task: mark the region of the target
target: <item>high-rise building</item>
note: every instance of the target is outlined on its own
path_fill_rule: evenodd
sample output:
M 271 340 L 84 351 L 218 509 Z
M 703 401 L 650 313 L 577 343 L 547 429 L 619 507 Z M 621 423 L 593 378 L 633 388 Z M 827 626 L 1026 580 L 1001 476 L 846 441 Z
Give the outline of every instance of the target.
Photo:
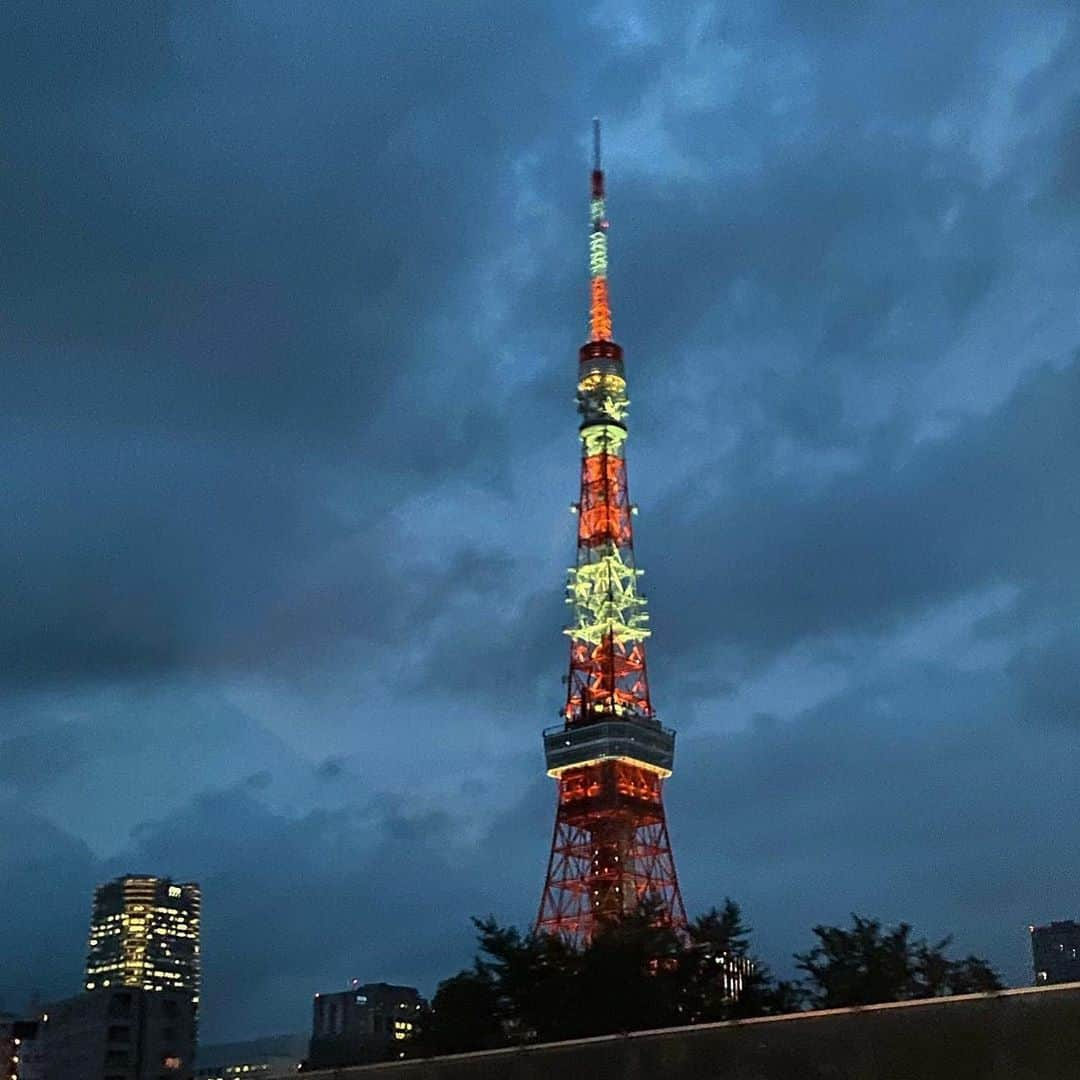
M 99 886 L 95 891 L 86 965 L 85 990 L 120 986 L 137 987 L 152 991 L 176 990 L 189 992 L 197 1004 L 200 972 L 200 917 L 201 899 L 199 886 L 193 882 L 175 883 L 171 879 L 145 875 L 126 875 Z
M 1029 926 L 1030 931 L 1035 985 L 1080 981 L 1080 923 L 1070 920 L 1052 922 L 1043 926 Z
M 589 339 L 580 349 L 577 385 L 581 451 L 580 499 L 577 505 L 577 559 L 569 577 L 567 602 L 571 605 L 568 693 L 560 724 L 544 732 L 547 773 L 558 781 L 556 820 L 547 873 L 536 928 L 581 942 L 590 938 L 599 922 L 617 920 L 648 897 L 665 921 L 677 928 L 686 922 L 662 801 L 663 781 L 672 774 L 675 733 L 659 723 L 651 701 L 646 670 L 645 641 L 650 633 L 634 555 L 632 517 L 636 509 L 629 499 L 625 453 L 628 401 L 622 349 L 614 340 L 608 288 L 607 219 L 598 123 L 595 127 L 588 253 L 591 279 Z
M 350 989 L 342 992 L 317 994 L 314 999 L 312 1035 L 309 1048 L 308 1067 L 314 1069 L 364 1064 L 394 1059 L 404 1055 L 405 1044 L 416 1036 L 423 1002 L 416 988 L 382 983 L 361 984 L 355 979 Z

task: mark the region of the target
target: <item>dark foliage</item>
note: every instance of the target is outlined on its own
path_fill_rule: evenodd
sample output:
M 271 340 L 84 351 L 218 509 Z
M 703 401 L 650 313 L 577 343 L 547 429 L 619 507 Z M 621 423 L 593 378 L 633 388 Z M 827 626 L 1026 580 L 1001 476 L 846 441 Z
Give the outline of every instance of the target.
M 420 1035 L 414 1048 L 419 1056 L 459 1053 L 498 1047 L 503 1044 L 502 1031 L 498 1017 L 498 994 L 495 984 L 488 975 L 477 970 L 465 970 L 440 983 L 430 1006 L 421 1018 Z
M 749 950 L 750 928 L 744 924 L 738 903 L 726 897 L 722 909 L 713 908 L 692 922 L 688 928 L 689 942 L 680 955 L 680 975 L 684 1023 L 700 1023 L 743 1018 L 796 1010 L 798 1006 L 797 996 L 791 983 L 774 983 L 768 967 L 752 957 Z M 741 986 L 737 995 L 731 991 L 736 978 Z
M 852 928 L 815 926 L 816 947 L 794 958 L 806 977 L 801 983 L 779 981 L 750 953 L 750 931 L 736 902 L 728 900 L 695 919 L 680 936 L 664 925 L 655 907 L 647 903 L 623 920 L 600 928 L 586 947 L 580 949 L 555 936 L 523 934 L 516 928 L 500 926 L 493 918 L 475 921 L 480 952 L 473 966 L 440 984 L 416 1049 L 423 1054 L 453 1053 L 537 1041 L 544 1042 L 622 1032 L 790 1013 L 805 1007 L 835 1007 L 1001 989 L 1000 978 L 985 962 L 973 956 L 954 961 L 945 954 L 950 938 L 933 944 L 912 937 L 907 923 L 886 931 L 879 921 L 854 915 Z
M 749 954 L 749 930 L 743 925 L 738 906 L 731 900 L 698 919 L 683 939 L 665 925 L 649 902 L 620 921 L 601 927 L 586 947 L 579 949 L 557 936 L 522 934 L 517 928 L 500 926 L 493 918 L 475 921 L 480 952 L 473 967 L 440 984 L 419 1046 L 423 1053 L 449 1053 L 531 1041 L 552 1041 L 773 1012 L 781 999 L 763 967 L 755 965 Z M 743 976 L 748 996 L 745 1003 L 734 1001 L 729 979 L 736 957 L 748 973 Z
M 804 984 L 811 1005 L 821 1008 L 853 1006 L 974 992 L 999 990 L 1003 987 L 999 976 L 985 961 L 973 956 L 958 961 L 949 959 L 945 952 L 951 943 L 951 937 L 930 945 L 925 939 L 912 939 L 910 925 L 903 923 L 885 930 L 879 920 L 853 915 L 851 928 L 817 926 L 812 929 L 819 942 L 808 952 L 796 955 L 797 966 L 807 974 Z

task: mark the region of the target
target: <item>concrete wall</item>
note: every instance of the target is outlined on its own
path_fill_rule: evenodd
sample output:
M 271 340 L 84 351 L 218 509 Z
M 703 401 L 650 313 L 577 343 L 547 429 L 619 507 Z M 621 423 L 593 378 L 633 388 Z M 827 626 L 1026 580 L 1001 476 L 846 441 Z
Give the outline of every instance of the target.
M 817 1013 L 601 1038 L 411 1062 L 304 1073 L 325 1080 L 614 1080 L 895 1080 L 1059 1080 L 1080 1076 L 1080 982 L 1058 986 Z

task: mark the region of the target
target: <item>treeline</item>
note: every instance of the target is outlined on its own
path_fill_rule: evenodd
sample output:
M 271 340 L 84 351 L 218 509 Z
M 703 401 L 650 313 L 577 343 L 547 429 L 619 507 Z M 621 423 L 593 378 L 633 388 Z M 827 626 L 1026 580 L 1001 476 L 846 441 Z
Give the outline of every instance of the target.
M 420 1056 L 465 1052 L 531 1042 L 544 1042 L 638 1030 L 787 1013 L 801 1010 L 851 1006 L 1002 989 L 1001 977 L 979 957 L 949 958 L 950 937 L 934 943 L 914 936 L 908 923 L 886 929 L 879 920 L 853 915 L 851 927 L 814 926 L 814 947 L 795 955 L 798 980 L 777 980 L 751 950 L 751 935 L 737 904 L 730 899 L 693 921 L 683 937 L 660 924 L 649 906 L 599 931 L 587 946 L 578 949 L 559 937 L 526 934 L 490 919 L 475 920 L 479 948 L 473 966 L 440 983 L 413 1051 Z M 738 994 L 732 993 L 733 977 L 742 982 Z

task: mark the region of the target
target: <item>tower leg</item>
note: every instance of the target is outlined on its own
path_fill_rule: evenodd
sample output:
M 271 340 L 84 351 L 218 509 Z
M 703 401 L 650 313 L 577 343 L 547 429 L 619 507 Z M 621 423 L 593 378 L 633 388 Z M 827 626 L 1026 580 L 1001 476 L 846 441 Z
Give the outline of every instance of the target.
M 647 899 L 656 905 L 664 922 L 679 930 L 687 925 L 661 798 L 662 781 L 655 774 L 624 762 L 610 761 L 566 773 L 560 778 L 558 803 L 548 870 L 535 930 L 562 935 L 582 945 L 589 941 L 601 923 L 626 915 Z

